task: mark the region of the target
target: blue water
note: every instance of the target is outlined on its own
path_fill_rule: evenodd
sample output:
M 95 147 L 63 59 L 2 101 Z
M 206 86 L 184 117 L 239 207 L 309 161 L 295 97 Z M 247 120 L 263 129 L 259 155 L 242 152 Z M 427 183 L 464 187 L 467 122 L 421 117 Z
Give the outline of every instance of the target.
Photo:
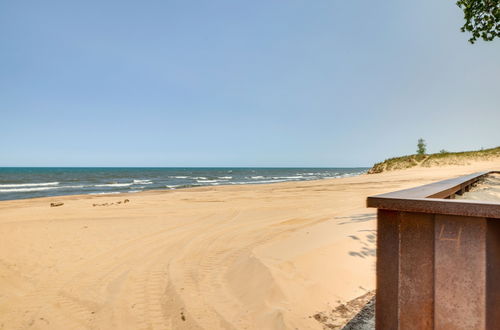
M 290 181 L 303 181 L 342 177 L 356 175 L 366 172 L 368 168 L 34 168 L 0 168 L 0 200 L 6 200 L 63 195 L 132 193 L 147 190 L 158 190 L 177 189 L 201 186 L 272 183 Z

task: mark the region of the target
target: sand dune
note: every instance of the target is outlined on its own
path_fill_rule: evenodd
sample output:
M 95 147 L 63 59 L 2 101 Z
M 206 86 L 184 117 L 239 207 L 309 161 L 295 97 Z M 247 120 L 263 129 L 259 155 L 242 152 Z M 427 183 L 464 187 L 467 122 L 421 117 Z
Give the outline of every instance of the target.
M 325 311 L 374 289 L 375 251 L 375 210 L 365 208 L 365 196 L 409 187 L 485 169 L 500 169 L 500 161 L 458 167 L 424 168 L 339 179 L 246 186 L 224 186 L 183 190 L 106 196 L 76 196 L 0 202 L 0 329 L 321 329 L 322 325 L 311 316 L 320 311 Z M 131 202 L 104 206 L 93 205 L 122 201 L 127 197 Z M 49 204 L 55 201 L 65 202 L 63 206 L 51 208 Z

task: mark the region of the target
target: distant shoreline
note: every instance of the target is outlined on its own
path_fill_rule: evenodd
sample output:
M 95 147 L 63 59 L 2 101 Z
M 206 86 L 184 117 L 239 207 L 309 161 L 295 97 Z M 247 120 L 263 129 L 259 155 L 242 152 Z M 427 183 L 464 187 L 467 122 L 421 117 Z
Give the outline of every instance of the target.
M 286 185 L 296 183 L 296 184 L 311 183 L 311 184 L 350 178 L 365 175 L 368 173 L 362 173 L 354 175 L 342 177 L 328 178 L 313 180 L 301 180 L 266 183 L 240 184 L 223 184 L 214 186 L 204 185 L 172 189 L 158 189 L 144 190 L 136 192 L 122 192 L 97 194 L 72 194 L 56 195 L 10 199 L 0 200 L 0 204 L 19 201 L 27 202 L 32 200 L 35 201 L 39 201 L 44 199 L 49 200 L 53 200 L 66 199 L 70 200 L 85 199 L 116 198 L 132 198 L 135 196 L 141 196 L 150 194 L 152 195 L 164 193 L 200 191 L 198 192 L 209 191 L 220 188 L 222 189 L 233 188 L 237 190 L 246 188 L 250 190 L 256 187 Z
M 136 193 L 144 191 L 164 191 L 205 187 L 268 184 L 287 182 L 302 182 L 347 177 L 366 173 L 369 168 L 244 168 L 128 168 L 124 167 L 116 168 L 90 168 L 86 167 L 76 168 L 61 168 L 57 167 L 35 168 L 21 167 L 17 168 L 0 168 L 0 201 L 48 197 L 83 195 L 99 195 L 110 196 L 114 195 Z

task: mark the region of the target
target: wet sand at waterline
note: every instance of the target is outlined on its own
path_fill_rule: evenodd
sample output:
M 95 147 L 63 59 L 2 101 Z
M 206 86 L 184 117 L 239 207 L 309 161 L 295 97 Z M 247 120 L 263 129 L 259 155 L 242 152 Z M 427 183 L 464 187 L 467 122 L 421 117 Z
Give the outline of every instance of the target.
M 151 191 L 134 194 L 54 197 L 0 202 L 0 329 L 297 329 L 321 329 L 322 325 L 311 315 L 331 309 L 375 289 L 375 245 L 376 233 L 375 210 L 365 208 L 366 196 L 406 188 L 482 170 L 500 169 L 500 160 L 464 166 L 415 169 L 345 178 L 303 182 L 290 182 L 265 185 L 223 186 L 164 191 Z M 51 202 L 63 202 L 63 206 L 49 207 Z

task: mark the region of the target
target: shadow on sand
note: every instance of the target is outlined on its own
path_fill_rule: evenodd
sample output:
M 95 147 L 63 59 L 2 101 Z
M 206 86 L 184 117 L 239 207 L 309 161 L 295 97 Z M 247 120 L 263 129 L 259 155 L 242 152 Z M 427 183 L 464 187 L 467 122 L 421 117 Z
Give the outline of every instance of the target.
M 359 251 L 350 251 L 348 252 L 350 256 L 361 257 L 359 258 L 376 257 L 376 230 L 361 230 L 357 232 L 362 232 L 362 234 L 356 235 L 349 235 L 350 238 L 359 242 L 360 246 Z

